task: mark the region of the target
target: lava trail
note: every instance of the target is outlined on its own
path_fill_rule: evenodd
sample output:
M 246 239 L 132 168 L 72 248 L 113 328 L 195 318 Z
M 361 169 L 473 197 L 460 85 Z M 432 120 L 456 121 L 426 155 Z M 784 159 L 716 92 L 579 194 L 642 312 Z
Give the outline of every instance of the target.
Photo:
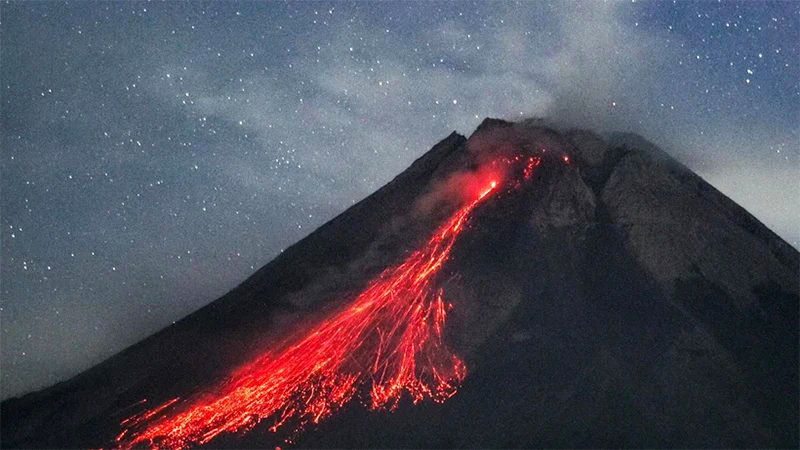
M 310 423 L 317 423 L 332 414 L 360 392 L 369 392 L 370 408 L 394 410 L 405 391 L 414 403 L 427 399 L 442 402 L 454 395 L 466 372 L 465 364 L 447 348 L 443 341 L 443 330 L 449 305 L 443 300 L 441 291 L 433 286 L 432 279 L 448 258 L 455 242 L 474 208 L 483 200 L 498 189 L 498 178 L 490 178 L 467 205 L 456 211 L 423 246 L 397 265 L 388 268 L 369 283 L 366 289 L 339 311 L 312 327 L 302 336 L 277 350 L 268 352 L 239 368 L 213 395 L 195 396 L 182 401 L 174 399 L 122 422 L 122 431 L 115 439 L 119 448 L 144 447 L 179 449 L 207 443 L 222 433 L 248 431 L 261 421 L 270 420 L 272 432 L 289 421 L 297 432 Z

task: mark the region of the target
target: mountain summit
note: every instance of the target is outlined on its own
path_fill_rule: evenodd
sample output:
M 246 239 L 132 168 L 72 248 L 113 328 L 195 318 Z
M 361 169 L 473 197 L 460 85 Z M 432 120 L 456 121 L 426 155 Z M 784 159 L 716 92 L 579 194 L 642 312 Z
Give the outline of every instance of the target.
M 388 184 L 307 236 L 218 300 L 68 381 L 2 403 L 2 446 L 7 447 L 272 447 L 290 444 L 307 447 L 796 447 L 798 443 L 798 252 L 735 203 L 652 144 L 633 134 L 602 136 L 583 130 L 558 131 L 535 121 L 516 123 L 487 118 L 468 139 L 453 132 Z

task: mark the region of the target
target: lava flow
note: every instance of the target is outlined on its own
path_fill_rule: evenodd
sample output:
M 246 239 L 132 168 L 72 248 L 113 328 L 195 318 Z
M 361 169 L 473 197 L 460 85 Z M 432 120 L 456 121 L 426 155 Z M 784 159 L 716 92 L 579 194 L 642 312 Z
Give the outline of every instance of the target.
M 317 423 L 332 414 L 360 392 L 368 392 L 371 409 L 395 409 L 405 391 L 415 404 L 427 398 L 440 403 L 454 395 L 466 372 L 465 364 L 447 348 L 443 341 L 443 332 L 448 304 L 443 300 L 441 290 L 435 288 L 432 279 L 448 258 L 455 242 L 470 214 L 479 203 L 499 188 L 497 178 L 488 180 L 470 203 L 454 213 L 421 248 L 409 255 L 402 263 L 386 269 L 368 284 L 367 288 L 341 310 L 311 328 L 298 339 L 275 351 L 269 352 L 241 367 L 211 396 L 198 396 L 181 401 L 174 399 L 122 422 L 123 431 L 116 437 L 116 445 L 121 448 L 144 447 L 179 449 L 207 443 L 222 433 L 248 431 L 261 421 L 270 420 L 272 432 L 289 421 L 297 432 L 310 423 Z

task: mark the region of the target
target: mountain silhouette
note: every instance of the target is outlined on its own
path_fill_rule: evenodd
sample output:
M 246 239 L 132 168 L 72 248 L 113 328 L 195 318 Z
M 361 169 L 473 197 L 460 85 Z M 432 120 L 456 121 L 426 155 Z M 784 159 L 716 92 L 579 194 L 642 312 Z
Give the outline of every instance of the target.
M 560 130 L 533 119 L 518 123 L 486 118 L 469 139 L 453 132 L 389 183 L 292 246 L 223 297 L 68 381 L 2 403 L 2 447 L 49 448 L 206 445 L 217 448 L 332 447 L 484 447 L 796 447 L 798 443 L 798 305 L 800 254 L 741 207 L 651 143 L 631 133 L 601 136 L 588 130 Z M 274 381 L 288 395 L 272 406 L 261 397 L 241 413 L 242 394 L 263 385 L 263 378 L 286 367 L 311 374 L 303 382 Z M 370 322 L 356 344 L 342 340 L 361 323 L 343 314 L 375 307 L 376 322 Z M 419 301 L 390 317 L 374 303 L 390 290 L 386 302 Z M 328 361 L 303 369 L 321 351 L 337 351 L 342 365 L 325 373 Z M 232 427 L 213 435 L 201 422 L 211 417 Z M 178 424 L 192 430 L 166 438 L 161 431 Z M 396 356 L 409 335 L 411 358 Z M 406 322 L 419 319 L 415 329 Z

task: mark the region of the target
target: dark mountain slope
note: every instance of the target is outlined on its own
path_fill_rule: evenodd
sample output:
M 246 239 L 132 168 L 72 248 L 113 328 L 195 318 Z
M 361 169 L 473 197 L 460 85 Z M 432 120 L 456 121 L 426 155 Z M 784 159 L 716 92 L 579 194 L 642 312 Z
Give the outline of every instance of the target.
M 390 183 L 293 246 L 230 293 L 183 320 L 65 383 L 2 404 L 2 446 L 77 447 L 108 445 L 122 419 L 136 411 L 131 405 L 146 397 L 151 405 L 202 388 L 259 352 L 277 336 L 322 313 L 420 243 L 449 211 L 445 208 L 425 216 L 415 212 L 415 202 L 449 174 L 478 166 L 484 155 L 510 148 L 546 154 L 532 181 L 512 194 L 498 197 L 477 210 L 438 280 L 454 307 L 448 322 L 447 341 L 467 362 L 468 374 L 457 395 L 441 405 L 404 403 L 393 413 L 369 412 L 356 401 L 298 439 L 301 447 L 676 447 L 797 447 L 798 439 L 798 253 L 740 207 L 651 144 L 634 135 L 612 135 L 607 140 L 584 130 L 561 132 L 531 123 L 514 124 L 487 119 L 468 141 L 454 132 Z M 262 426 L 245 435 L 225 436 L 211 442 L 215 446 L 268 448 L 281 443 Z M 566 152 L 569 165 L 559 159 Z

